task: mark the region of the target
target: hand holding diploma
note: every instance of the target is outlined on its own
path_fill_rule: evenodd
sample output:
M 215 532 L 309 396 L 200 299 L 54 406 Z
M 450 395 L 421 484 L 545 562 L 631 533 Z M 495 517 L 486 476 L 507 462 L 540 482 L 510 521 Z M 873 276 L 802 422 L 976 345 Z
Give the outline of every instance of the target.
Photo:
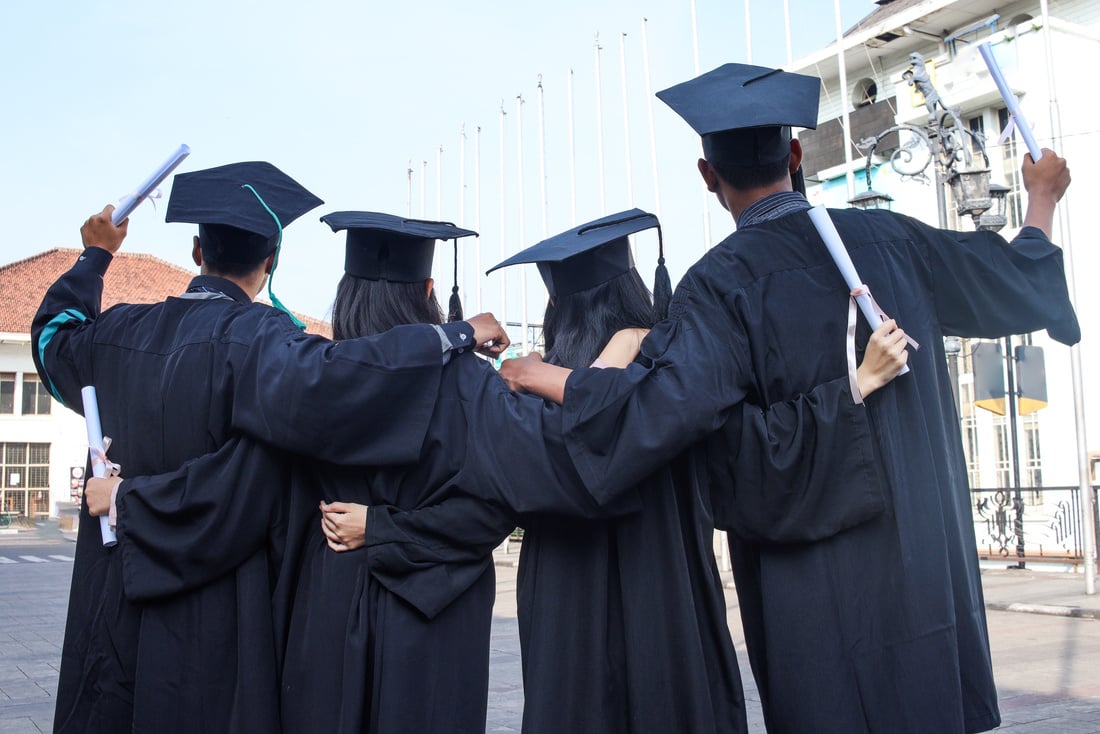
M 163 181 L 190 153 L 190 147 L 183 143 L 178 149 L 133 192 L 122 197 L 117 208 L 112 213 L 112 222 L 116 226 L 122 223 L 134 210 L 138 205 L 152 194 Z
M 89 448 L 93 476 L 101 478 L 108 476 L 109 471 L 113 466 L 117 474 L 117 466 L 110 464 L 107 460 L 95 386 L 84 386 L 81 391 L 85 415 Z M 109 516 L 100 516 L 101 533 L 103 545 L 109 547 L 117 544 L 116 534 L 110 527 Z
M 890 320 L 874 300 L 868 288 L 861 280 L 839 235 L 825 207 L 819 204 L 808 211 L 811 220 L 825 244 L 833 260 L 849 288 L 852 300 L 861 310 L 874 332 L 885 322 Z M 848 348 L 849 378 L 853 396 L 857 403 L 862 402 L 862 396 L 858 388 L 854 349 L 854 310 L 850 314 L 848 329 Z M 920 346 L 905 334 L 905 341 L 916 349 Z M 910 368 L 904 364 L 897 374 L 907 374 Z

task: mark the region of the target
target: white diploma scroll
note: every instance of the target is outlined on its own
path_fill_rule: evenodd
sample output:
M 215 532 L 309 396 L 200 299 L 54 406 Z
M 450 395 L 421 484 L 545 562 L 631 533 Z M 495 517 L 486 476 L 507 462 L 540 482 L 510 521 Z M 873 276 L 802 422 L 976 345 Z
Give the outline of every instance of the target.
M 116 227 L 132 213 L 138 205 L 153 193 L 157 188 L 190 153 L 189 145 L 181 144 L 171 157 L 148 178 L 133 192 L 124 196 L 112 214 L 112 222 Z
M 1036 140 L 1029 124 L 1021 111 L 1019 101 L 1009 86 L 998 63 L 995 58 L 990 44 L 986 42 L 979 45 L 979 50 L 1010 114 L 1010 118 L 1023 139 L 1033 160 L 1038 161 L 1042 156 L 1042 151 Z
M 834 262 L 837 266 L 850 291 L 863 290 L 859 295 L 854 296 L 856 302 L 872 329 L 876 328 L 885 320 L 875 309 L 870 295 L 862 286 L 864 285 L 858 274 L 827 210 L 822 204 L 811 208 L 808 213 L 815 227 L 822 238 Z M 907 364 L 897 374 L 905 374 L 910 371 Z
M 107 476 L 107 467 L 105 459 L 104 443 L 96 392 L 95 386 L 84 386 L 81 391 L 86 422 L 88 442 L 91 456 L 92 475 L 101 478 Z M 117 544 L 116 534 L 110 527 L 109 518 L 106 514 L 99 518 L 103 545 L 109 547 Z

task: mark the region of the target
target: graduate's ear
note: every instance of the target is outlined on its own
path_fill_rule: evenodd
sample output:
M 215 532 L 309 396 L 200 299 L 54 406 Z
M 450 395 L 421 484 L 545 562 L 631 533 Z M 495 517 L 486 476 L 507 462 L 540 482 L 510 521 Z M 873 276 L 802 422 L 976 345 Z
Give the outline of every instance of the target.
M 199 236 L 195 235 L 193 238 L 193 243 L 192 258 L 196 266 L 202 268 L 202 256 Z
M 716 172 L 709 162 L 702 158 L 699 158 L 697 164 L 699 172 L 703 179 L 708 190 L 712 193 L 717 193 L 720 189 L 719 178 Z
M 264 271 L 265 275 L 270 275 L 273 267 L 276 253 L 274 252 L 266 258 L 264 262 Z
M 430 278 L 425 280 L 426 292 L 426 298 L 430 298 L 434 287 L 434 279 Z
M 789 172 L 793 175 L 801 165 L 801 163 L 803 156 L 803 151 L 800 142 L 797 138 L 792 138 L 790 142 L 791 151 L 789 165 Z

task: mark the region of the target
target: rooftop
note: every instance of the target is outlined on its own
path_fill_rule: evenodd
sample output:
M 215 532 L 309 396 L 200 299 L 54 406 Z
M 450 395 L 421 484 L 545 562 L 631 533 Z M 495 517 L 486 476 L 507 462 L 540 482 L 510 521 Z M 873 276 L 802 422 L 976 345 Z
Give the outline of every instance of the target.
M 75 248 L 55 248 L 0 267 L 0 303 L 4 304 L 0 312 L 0 333 L 29 334 L 32 321 L 45 292 L 52 283 L 74 264 L 81 251 Z M 150 255 L 122 251 L 115 255 L 108 275 L 104 280 L 102 307 L 106 309 L 119 303 L 156 303 L 170 296 L 183 293 L 194 276 L 193 272 Z M 318 319 L 296 314 L 307 325 L 307 332 L 330 336 L 331 328 L 328 323 Z

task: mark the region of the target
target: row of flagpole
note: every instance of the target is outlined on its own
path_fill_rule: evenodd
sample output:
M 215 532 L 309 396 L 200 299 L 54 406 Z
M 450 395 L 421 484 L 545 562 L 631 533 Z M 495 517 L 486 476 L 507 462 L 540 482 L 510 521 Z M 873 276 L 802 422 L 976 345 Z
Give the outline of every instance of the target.
M 518 199 L 512 209 L 517 220 L 515 248 L 508 248 L 507 220 L 506 135 L 507 113 L 503 100 L 500 105 L 499 152 L 499 256 L 502 261 L 513 251 L 533 243 L 526 230 L 523 152 L 523 94 L 516 95 L 516 181 L 512 189 Z M 597 32 L 593 45 L 596 165 L 599 214 L 608 214 L 601 53 L 603 49 Z M 627 56 L 627 33 L 621 31 L 619 49 L 624 158 L 625 194 L 628 207 L 635 206 L 635 188 L 631 134 Z M 661 214 L 660 180 L 653 108 L 647 17 L 641 19 L 641 46 L 653 189 L 653 213 Z M 546 165 L 546 128 L 543 74 L 537 76 L 540 233 L 542 240 L 548 236 L 548 177 Z M 568 72 L 566 87 L 569 179 L 569 214 L 571 226 L 577 225 L 577 178 L 574 106 L 574 71 L 571 67 Z M 459 226 L 465 226 L 467 185 L 466 126 L 462 123 L 459 135 Z M 474 220 L 477 231 L 481 230 L 481 125 L 475 129 L 474 176 Z M 520 322 L 524 352 L 531 348 L 527 274 L 524 268 L 520 276 Z M 701 189 L 703 226 L 702 244 L 704 250 L 712 245 L 710 195 L 704 184 Z M 440 144 L 436 152 L 436 219 L 443 219 L 443 195 L 442 190 L 444 145 Z M 690 0 L 693 61 L 695 76 L 701 72 L 696 0 Z M 745 61 L 752 63 L 751 2 L 744 0 Z M 483 273 L 482 242 L 478 239 L 460 246 L 458 258 L 465 268 L 467 246 L 473 246 L 477 274 Z M 421 158 L 419 189 L 419 218 L 426 218 L 425 190 L 429 161 Z M 792 56 L 789 0 L 783 0 L 787 63 L 791 63 Z M 499 314 L 503 319 L 509 316 L 507 278 L 500 276 Z M 412 217 L 414 165 L 411 159 L 407 168 L 407 213 Z M 475 300 L 478 313 L 486 308 L 482 278 L 478 277 Z M 840 26 L 839 0 L 835 0 L 838 30 Z

